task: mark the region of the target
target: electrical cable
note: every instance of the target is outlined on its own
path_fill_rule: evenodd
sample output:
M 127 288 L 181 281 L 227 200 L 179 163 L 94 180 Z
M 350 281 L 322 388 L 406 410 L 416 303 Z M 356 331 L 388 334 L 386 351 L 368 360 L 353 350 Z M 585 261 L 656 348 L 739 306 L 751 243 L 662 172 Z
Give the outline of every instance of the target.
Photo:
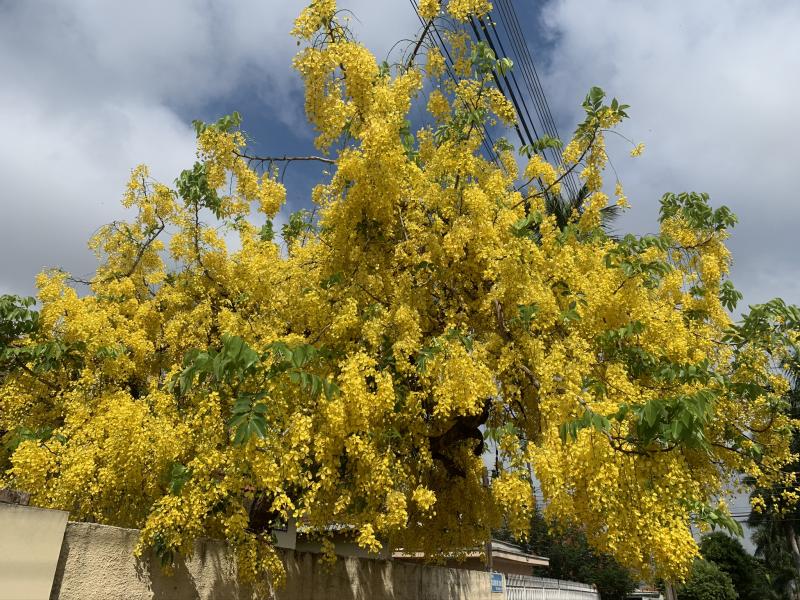
M 533 120 L 530 115 L 525 98 L 522 93 L 517 82 L 513 69 L 510 73 L 511 79 L 516 89 L 530 125 L 537 140 L 540 137 L 533 124 Z M 502 44 L 501 38 L 492 19 L 488 18 L 488 20 L 491 25 L 498 43 L 498 46 L 503 56 L 508 56 Z M 550 148 L 553 163 L 562 166 L 566 171 L 566 167 L 563 162 L 560 152 L 553 148 Z M 494 48 L 491 44 L 490 38 L 487 27 L 484 23 L 482 18 L 478 18 L 479 21 L 488 41 L 494 52 Z M 571 185 L 571 178 L 567 177 L 564 180 L 566 186 L 573 195 L 577 195 L 577 191 Z M 519 115 L 520 119 L 524 121 L 522 114 L 519 114 L 519 109 L 516 102 L 513 103 Z M 535 110 L 540 118 L 540 122 L 546 125 L 541 118 L 541 113 L 536 106 Z M 546 148 L 542 153 L 546 159 Z M 534 140 L 530 139 L 530 145 L 534 144 Z M 551 137 L 556 137 L 552 133 L 548 132 Z M 508 86 L 508 81 L 505 82 Z M 534 105 L 536 103 L 534 98 Z
M 429 31 L 427 35 L 434 46 L 440 49 L 446 57 L 445 66 L 449 76 L 456 84 L 458 80 L 453 70 L 455 63 L 435 23 L 431 23 L 430 28 L 433 32 L 433 34 Z M 489 159 L 499 165 L 500 163 L 493 147 L 494 144 L 486 126 L 482 123 L 481 127 L 483 131 L 482 138 L 482 142 Z M 425 27 L 426 24 L 419 11 L 418 5 L 416 0 L 409 0 L 422 26 Z M 438 40 L 438 44 L 434 38 L 434 34 Z
M 522 125 L 527 137 L 528 142 L 519 129 L 519 127 L 515 122 L 515 128 L 520 139 L 521 144 L 531 143 L 531 135 L 526 122 L 522 117 L 522 114 L 511 89 L 509 85 L 510 98 L 519 118 L 518 120 Z M 495 70 L 493 68 L 492 72 L 492 76 L 499 91 L 508 99 L 509 95 L 505 93 Z M 482 41 L 478 30 L 472 17 L 470 17 L 470 23 L 475 34 L 477 41 Z M 490 41 L 489 46 L 495 52 Z M 497 56 L 496 51 L 494 56 Z
M 510 93 L 511 99 L 519 118 L 520 122 L 522 122 L 530 144 L 534 144 L 534 138 L 538 140 L 539 136 L 535 128 L 526 104 L 525 103 L 520 89 L 516 81 L 513 71 L 510 71 L 511 80 L 516 88 L 520 98 L 518 103 L 506 74 L 501 75 Z M 498 38 L 498 45 L 500 45 L 500 53 L 497 52 L 495 47 L 492 42 L 482 18 L 478 18 L 485 37 L 489 45 L 490 49 L 494 52 L 496 57 L 507 56 Z M 478 37 L 478 32 L 473 20 L 471 20 L 472 27 Z M 525 109 L 525 116 L 519 108 L 520 102 Z M 533 138 L 530 133 L 531 129 L 533 132 Z M 530 131 L 528 127 L 528 121 L 530 126 Z M 525 118 L 527 114 L 527 123 Z
M 560 139 L 558 129 L 551 112 L 534 63 L 525 40 L 514 8 L 510 0 L 498 0 L 497 4 L 499 16 L 505 27 L 507 37 L 511 44 L 516 58 L 520 67 L 520 72 L 536 110 L 537 115 L 546 133 L 552 137 Z M 576 182 L 574 174 L 570 173 L 563 181 L 572 194 L 576 194 L 580 186 Z M 565 167 L 560 150 L 554 148 L 550 151 L 555 163 Z M 496 32 L 496 26 L 493 20 L 489 19 L 490 23 Z

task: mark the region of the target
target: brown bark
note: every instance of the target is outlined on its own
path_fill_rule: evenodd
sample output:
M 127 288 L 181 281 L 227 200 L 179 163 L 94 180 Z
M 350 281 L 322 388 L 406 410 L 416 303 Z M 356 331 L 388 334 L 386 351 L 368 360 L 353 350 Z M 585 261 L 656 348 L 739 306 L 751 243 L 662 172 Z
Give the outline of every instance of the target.
M 796 573 L 796 581 L 800 581 L 800 548 L 798 544 L 797 536 L 791 521 L 783 521 L 782 525 L 784 533 L 791 556 Z M 796 589 L 795 591 L 795 597 L 799 596 Z
M 671 583 L 666 583 L 664 593 L 665 591 L 665 600 L 676 600 L 677 596 L 673 586 Z

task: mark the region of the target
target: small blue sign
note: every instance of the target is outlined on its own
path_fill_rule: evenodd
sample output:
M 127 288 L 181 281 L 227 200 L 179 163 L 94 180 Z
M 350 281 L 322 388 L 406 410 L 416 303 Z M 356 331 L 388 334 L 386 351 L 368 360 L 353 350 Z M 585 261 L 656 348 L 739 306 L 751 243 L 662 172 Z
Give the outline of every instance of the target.
M 492 572 L 491 575 L 491 593 L 503 593 L 504 581 L 504 577 L 502 573 Z

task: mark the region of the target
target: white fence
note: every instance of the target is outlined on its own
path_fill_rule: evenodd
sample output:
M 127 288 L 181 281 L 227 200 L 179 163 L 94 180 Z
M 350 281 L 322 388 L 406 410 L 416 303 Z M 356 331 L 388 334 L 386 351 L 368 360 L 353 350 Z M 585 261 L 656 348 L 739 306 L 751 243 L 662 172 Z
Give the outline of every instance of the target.
M 587 584 L 547 578 L 507 574 L 506 579 L 506 596 L 508 600 L 599 600 L 599 595 L 593 586 Z

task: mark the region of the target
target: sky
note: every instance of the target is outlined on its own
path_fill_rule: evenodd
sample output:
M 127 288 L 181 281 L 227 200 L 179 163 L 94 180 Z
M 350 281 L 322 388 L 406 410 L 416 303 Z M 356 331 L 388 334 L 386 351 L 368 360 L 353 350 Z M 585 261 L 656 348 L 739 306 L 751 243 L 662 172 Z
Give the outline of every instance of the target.
M 211 120 L 237 109 L 258 153 L 312 153 L 314 133 L 304 121 L 301 82 L 290 66 L 297 47 L 288 32 L 303 3 L 298 0 L 140 0 L 135 6 L 98 0 L 0 0 L 0 293 L 33 294 L 35 275 L 44 268 L 59 266 L 79 277 L 90 277 L 96 263 L 85 243 L 101 225 L 126 216 L 119 203 L 130 170 L 139 163 L 148 163 L 155 178 L 168 183 L 194 162 L 193 118 Z M 647 146 L 643 157 L 631 159 L 626 141 L 610 136 L 610 156 L 633 207 L 618 223 L 618 230 L 642 233 L 657 231 L 658 200 L 665 191 L 707 191 L 715 205 L 728 204 L 741 218 L 730 241 L 734 258 L 733 279 L 748 305 L 776 296 L 800 304 L 800 265 L 795 256 L 800 210 L 796 195 L 798 121 L 795 114 L 800 85 L 800 3 L 790 0 L 751 1 L 727 0 L 637 2 L 633 0 L 513 0 L 560 133 L 569 134 L 580 119 L 580 101 L 593 84 L 632 106 L 621 133 Z M 352 11 L 351 28 L 383 60 L 396 40 L 414 38 L 420 26 L 408 0 L 341 0 L 339 5 Z M 287 173 L 288 211 L 309 205 L 309 189 L 322 176 L 318 164 L 293 164 Z
M 244 116 L 244 127 L 260 153 L 311 153 L 314 133 L 304 121 L 301 82 L 290 66 L 297 46 L 287 32 L 304 2 L 268 0 L 172 0 L 142 0 L 133 11 L 122 4 L 89 0 L 0 0 L 0 182 L 0 293 L 33 294 L 35 273 L 56 265 L 80 277 L 90 276 L 96 264 L 85 243 L 102 224 L 126 216 L 118 203 L 131 167 L 146 162 L 156 178 L 169 183 L 194 160 L 193 118 L 212 119 L 237 109 Z M 777 296 L 800 304 L 800 266 L 793 253 L 800 208 L 795 196 L 796 98 L 800 97 L 800 3 L 789 0 L 760 3 L 731 0 L 707 0 L 703 3 L 557 0 L 514 2 L 560 133 L 569 134 L 580 118 L 580 99 L 595 84 L 633 107 L 621 133 L 647 147 L 638 160 L 629 159 L 627 141 L 610 136 L 611 158 L 633 206 L 618 224 L 619 231 L 642 233 L 657 231 L 658 198 L 666 191 L 707 191 L 715 205 L 728 204 L 741 218 L 730 241 L 734 258 L 733 279 L 748 305 Z M 420 24 L 407 0 L 340 0 L 340 6 L 352 11 L 351 28 L 383 60 L 395 41 L 416 36 Z M 309 189 L 321 175 L 318 164 L 293 164 L 288 172 L 289 211 L 308 205 Z

